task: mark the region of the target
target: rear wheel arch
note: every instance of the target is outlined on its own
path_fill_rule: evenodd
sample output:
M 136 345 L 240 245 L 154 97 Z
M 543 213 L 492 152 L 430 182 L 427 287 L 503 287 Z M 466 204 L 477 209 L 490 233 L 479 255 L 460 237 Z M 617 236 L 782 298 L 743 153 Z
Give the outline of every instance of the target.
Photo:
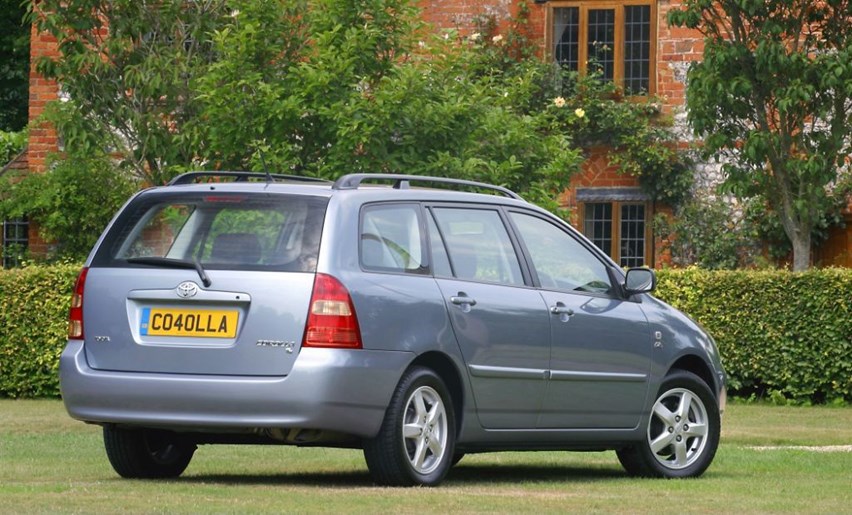
M 408 369 L 420 366 L 433 370 L 444 382 L 453 400 L 453 409 L 455 417 L 455 431 L 458 436 L 463 423 L 464 401 L 464 388 L 459 370 L 453 362 L 447 355 L 434 351 L 430 351 L 419 356 L 409 365 Z

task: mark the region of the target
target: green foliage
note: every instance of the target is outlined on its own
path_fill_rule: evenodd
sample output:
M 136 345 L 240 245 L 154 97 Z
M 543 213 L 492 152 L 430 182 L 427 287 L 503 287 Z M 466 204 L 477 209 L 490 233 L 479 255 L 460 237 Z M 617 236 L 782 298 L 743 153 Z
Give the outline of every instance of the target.
M 449 33 L 437 36 L 424 34 L 408 2 L 396 0 L 353 1 L 335 0 L 325 3 L 325 10 L 297 3 L 282 13 L 278 0 L 239 3 L 239 14 L 214 36 L 215 47 L 221 58 L 198 83 L 199 97 L 204 106 L 203 122 L 209 129 L 204 157 L 228 167 L 262 169 L 264 160 L 272 167 L 331 179 L 348 172 L 381 171 L 460 177 L 501 184 L 524 193 L 532 200 L 553 205 L 556 193 L 578 167 L 581 155 L 543 112 L 523 109 L 531 90 L 538 90 L 540 62 L 535 67 L 505 56 L 495 45 L 474 44 Z M 305 33 L 315 35 L 310 46 L 305 44 Z
M 28 23 L 24 23 L 25 8 L 20 0 L 0 0 L 0 10 L 3 14 L 0 18 L 0 55 L 4 56 L 0 62 L 0 131 L 20 131 L 26 126 L 28 115 L 29 55 L 30 28 Z M 0 161 L 1 167 L 6 161 Z
M 357 171 L 400 172 L 460 177 L 495 183 L 515 189 L 533 201 L 555 209 L 555 199 L 582 161 L 582 147 L 612 143 L 624 171 L 639 175 L 656 199 L 670 201 L 683 194 L 683 178 L 690 175 L 674 152 L 664 144 L 664 131 L 648 122 L 655 110 L 648 104 L 621 101 L 613 87 L 599 80 L 568 74 L 535 57 L 538 48 L 527 39 L 527 4 L 508 29 L 499 34 L 493 17 L 482 16 L 479 36 L 463 38 L 451 31 L 437 36 L 422 26 L 410 0 L 329 0 L 321 2 L 279 0 L 157 3 L 47 0 L 33 16 L 39 27 L 59 37 L 61 58 L 38 62 L 39 71 L 61 82 L 71 100 L 54 104 L 47 114 L 64 135 L 67 147 L 76 153 L 109 146 L 148 183 L 160 183 L 178 171 L 194 167 L 272 170 L 331 178 Z M 553 100 L 565 96 L 571 109 L 554 109 Z M 595 118 L 575 115 L 582 108 Z
M 776 404 L 783 398 L 797 403 L 852 402 L 852 272 L 847 269 L 816 269 L 801 273 L 775 270 L 769 271 L 709 271 L 690 267 L 684 270 L 665 270 L 658 272 L 659 284 L 656 295 L 692 316 L 705 327 L 716 340 L 729 378 L 729 387 L 736 396 L 768 396 Z
M 80 266 L 64 264 L 52 266 L 32 266 L 24 268 L 0 271 L 0 327 L 4 328 L 0 334 L 0 397 L 58 397 L 58 360 L 64 346 L 70 297 Z
M 27 174 L 22 177 L 7 175 L 0 179 L 0 219 L 12 219 L 25 217 L 38 224 L 42 237 L 55 243 L 49 259 L 67 258 L 74 259 L 85 258 L 101 233 L 117 210 L 137 188 L 137 184 L 130 178 L 128 173 L 117 168 L 108 156 L 90 157 L 66 156 L 61 160 L 55 161 L 48 171 L 42 174 Z
M 611 82 L 604 82 L 594 74 L 583 77 L 573 73 L 564 73 L 562 79 L 562 95 L 566 101 L 565 107 L 558 110 L 562 113 L 560 118 L 576 143 L 587 149 L 593 147 L 603 145 L 611 148 L 610 155 L 614 163 L 620 166 L 620 172 L 636 176 L 645 192 L 653 199 L 672 206 L 677 205 L 686 198 L 693 185 L 692 163 L 684 152 L 677 150 L 673 135 L 659 118 L 660 102 L 652 98 L 644 102 L 623 99 L 618 90 Z
M 168 0 L 157 2 L 140 2 L 133 0 L 45 0 L 31 3 L 30 19 L 38 29 L 57 37 L 59 58 L 44 57 L 35 64 L 42 76 L 58 80 L 70 100 L 52 104 L 44 115 L 63 135 L 66 149 L 81 154 L 94 151 L 115 153 L 143 180 L 151 184 L 162 184 L 179 170 L 192 164 L 198 137 L 187 129 L 187 121 L 199 116 L 191 83 L 216 58 L 209 35 L 231 14 L 225 1 L 196 1 Z
M 704 138 L 706 154 L 725 157 L 726 190 L 742 198 L 762 196 L 777 215 L 793 247 L 795 271 L 809 266 L 811 234 L 833 202 L 828 192 L 852 151 L 852 143 L 848 136 L 852 128 L 849 106 L 852 101 L 852 11 L 848 0 L 829 0 L 818 2 L 807 0 L 722 0 L 718 2 L 686 0 L 681 8 L 668 13 L 671 24 L 698 29 L 705 37 L 704 59 L 689 70 L 689 119 L 696 132 Z
M 13 132 L 7 132 L 0 130 L 0 168 L 13 159 L 21 152 L 26 145 L 27 135 L 25 131 Z
M 583 75 L 563 69 L 538 57 L 538 43 L 530 41 L 527 24 L 528 6 L 521 2 L 519 13 L 505 34 L 497 33 L 497 25 L 493 17 L 483 16 L 478 19 L 479 32 L 468 38 L 467 52 L 461 56 L 462 69 L 478 78 L 486 87 L 503 93 L 505 102 L 521 113 L 547 117 L 552 130 L 562 134 L 575 146 L 586 152 L 605 145 L 614 164 L 618 165 L 621 173 L 634 175 L 651 199 L 676 206 L 688 195 L 693 183 L 692 164 L 685 153 L 678 150 L 665 120 L 660 115 L 661 103 L 654 97 L 642 101 L 637 98 L 625 99 L 617 86 L 594 73 Z
M 751 225 L 735 213 L 731 205 L 720 199 L 695 198 L 679 206 L 674 215 L 658 214 L 654 220 L 654 233 L 664 240 L 664 247 L 670 250 L 673 265 L 680 267 L 696 265 L 706 269 L 734 269 L 741 266 L 754 266 L 760 254 L 755 251 L 755 240 Z

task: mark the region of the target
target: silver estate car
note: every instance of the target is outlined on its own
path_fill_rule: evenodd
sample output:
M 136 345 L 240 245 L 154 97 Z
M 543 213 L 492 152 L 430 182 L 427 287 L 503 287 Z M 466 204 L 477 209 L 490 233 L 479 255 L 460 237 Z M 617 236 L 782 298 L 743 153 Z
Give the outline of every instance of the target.
M 176 477 L 186 469 L 198 445 L 224 443 L 362 448 L 373 481 L 383 485 L 437 485 L 464 454 L 508 450 L 615 451 L 627 474 L 673 478 L 700 476 L 710 464 L 718 447 L 726 376 L 713 340 L 693 320 L 650 295 L 657 279 L 649 268 L 624 271 L 568 224 L 501 187 L 451 179 L 379 174 L 347 175 L 334 183 L 301 177 L 235 172 L 194 172 L 134 195 L 114 218 L 91 253 L 77 280 L 70 310 L 69 337 L 60 365 L 61 393 L 71 417 L 102 426 L 108 460 L 119 475 L 130 478 Z

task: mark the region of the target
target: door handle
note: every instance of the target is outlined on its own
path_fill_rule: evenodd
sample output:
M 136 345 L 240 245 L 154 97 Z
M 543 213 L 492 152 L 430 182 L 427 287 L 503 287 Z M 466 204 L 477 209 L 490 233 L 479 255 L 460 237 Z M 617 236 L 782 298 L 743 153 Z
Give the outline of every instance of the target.
M 563 315 L 570 316 L 574 315 L 574 310 L 571 308 L 565 305 L 561 302 L 557 302 L 555 306 L 551 306 L 550 310 L 552 314 L 559 315 Z
M 456 305 L 465 305 L 472 306 L 476 305 L 476 300 L 460 292 L 460 294 L 456 296 L 450 296 L 450 302 Z

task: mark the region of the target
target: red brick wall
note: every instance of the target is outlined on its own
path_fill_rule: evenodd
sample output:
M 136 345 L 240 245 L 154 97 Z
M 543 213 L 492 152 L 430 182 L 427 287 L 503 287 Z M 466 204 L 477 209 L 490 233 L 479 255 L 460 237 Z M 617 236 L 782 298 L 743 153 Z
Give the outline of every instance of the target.
M 45 56 L 57 56 L 58 52 L 55 38 L 46 34 L 38 34 L 33 26 L 31 34 L 31 62 L 29 96 L 29 121 L 36 120 L 42 113 L 48 102 L 58 99 L 58 87 L 54 81 L 45 79 L 38 74 L 35 69 L 38 58 Z M 58 150 L 56 130 L 44 124 L 31 128 L 28 147 L 28 155 L 29 169 L 34 172 L 43 172 L 46 166 L 45 161 L 48 154 Z
M 58 98 L 58 88 L 55 81 L 45 79 L 38 74 L 35 68 L 38 59 L 43 56 L 58 56 L 56 39 L 50 35 L 37 33 L 34 26 L 31 33 L 31 66 L 29 78 L 29 118 L 30 122 L 37 120 L 48 103 Z M 27 154 L 29 172 L 42 173 L 46 170 L 46 161 L 48 154 L 58 151 L 58 141 L 55 129 L 46 124 L 31 126 Z M 31 254 L 35 256 L 44 256 L 48 253 L 49 245 L 41 236 L 37 224 L 31 222 L 29 228 L 29 249 Z
M 661 0 L 658 4 L 658 18 L 657 31 L 658 35 L 657 54 L 657 95 L 663 99 L 664 111 L 670 113 L 673 108 L 683 106 L 685 102 L 685 69 L 689 62 L 702 60 L 704 46 L 702 37 L 697 31 L 685 28 L 670 27 L 666 20 L 668 12 L 682 3 L 678 0 Z
M 657 92 L 663 101 L 664 111 L 668 113 L 684 104 L 684 94 L 685 86 L 683 73 L 689 62 L 701 59 L 703 51 L 703 39 L 697 31 L 669 26 L 666 20 L 668 12 L 681 4 L 681 0 L 659 0 L 657 4 L 657 35 L 656 58 Z M 539 40 L 543 50 L 546 30 L 545 21 L 546 3 L 539 4 L 528 0 L 421 0 L 417 3 L 423 11 L 424 20 L 440 29 L 458 29 L 463 34 L 469 34 L 475 30 L 473 22 L 476 16 L 485 14 L 495 16 L 498 21 L 505 23 L 517 13 L 520 2 L 527 1 L 530 11 L 529 28 L 530 36 Z

